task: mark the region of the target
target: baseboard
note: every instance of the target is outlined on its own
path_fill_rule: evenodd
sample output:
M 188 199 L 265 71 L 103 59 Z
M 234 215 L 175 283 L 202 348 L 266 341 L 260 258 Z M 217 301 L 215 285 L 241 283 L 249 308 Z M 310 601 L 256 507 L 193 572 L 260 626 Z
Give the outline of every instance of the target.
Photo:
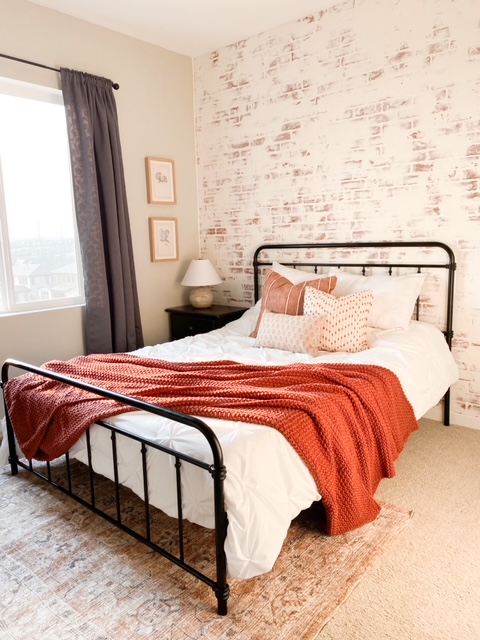
M 475 417 L 450 411 L 450 424 L 453 425 L 461 426 L 480 430 L 480 418 Z M 442 422 L 443 422 L 443 403 L 441 403 L 429 410 L 424 417 Z

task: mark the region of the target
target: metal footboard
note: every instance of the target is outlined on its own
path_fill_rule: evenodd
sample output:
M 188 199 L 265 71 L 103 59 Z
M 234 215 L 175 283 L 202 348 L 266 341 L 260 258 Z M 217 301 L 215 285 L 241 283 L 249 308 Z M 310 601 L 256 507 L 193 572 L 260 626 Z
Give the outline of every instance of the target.
M 16 475 L 20 466 L 55 487 L 101 517 L 146 545 L 212 588 L 216 596 L 218 614 L 226 616 L 229 591 L 224 545 L 228 523 L 224 503 L 224 482 L 226 474 L 221 447 L 215 434 L 204 422 L 191 416 L 180 414 L 140 400 L 104 389 L 13 359 L 7 359 L 1 368 L 1 388 L 8 382 L 10 367 L 52 379 L 116 401 L 128 406 L 160 416 L 191 427 L 203 434 L 211 450 L 213 463 L 209 464 L 193 457 L 132 434 L 105 421 L 95 423 L 110 432 L 113 467 L 114 515 L 103 510 L 98 504 L 95 486 L 90 429 L 86 433 L 89 487 L 86 494 L 81 495 L 75 490 L 72 480 L 72 460 L 67 452 L 64 457 L 66 481 L 61 483 L 56 480 L 52 471 L 52 463 L 48 462 L 38 465 L 17 456 L 16 439 L 6 404 L 5 412 L 9 450 L 9 460 L 12 475 Z M 182 486 L 182 467 L 183 463 L 194 465 L 209 474 L 213 480 L 215 556 L 215 577 L 209 576 L 188 563 L 185 558 Z M 147 453 L 149 448 L 163 452 L 174 459 L 177 507 L 178 553 L 174 553 L 154 542 L 151 533 L 151 506 L 149 502 L 149 475 L 147 465 Z M 118 471 L 117 442 L 119 435 L 137 443 L 141 452 L 142 466 L 144 513 L 144 534 L 130 527 L 123 521 L 122 512 L 121 486 Z

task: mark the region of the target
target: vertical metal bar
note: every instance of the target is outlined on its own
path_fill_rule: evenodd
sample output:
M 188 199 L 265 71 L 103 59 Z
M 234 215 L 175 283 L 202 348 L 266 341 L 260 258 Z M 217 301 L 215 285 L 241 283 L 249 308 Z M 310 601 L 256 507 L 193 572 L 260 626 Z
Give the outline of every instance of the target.
M 452 345 L 453 331 L 453 306 L 454 284 L 454 273 L 456 268 L 456 264 L 451 262 L 449 266 L 447 292 L 447 308 L 446 331 L 447 343 L 450 349 Z
M 226 467 L 222 464 L 217 467 L 212 467 L 211 472 L 214 484 L 215 533 L 217 586 L 215 591 L 217 600 L 217 611 L 219 615 L 227 615 L 227 603 L 229 596 L 229 588 L 227 580 L 227 566 L 224 545 L 227 532 L 228 521 L 224 503 L 224 481 L 226 477 Z
M 452 350 L 453 329 L 454 278 L 456 265 L 453 253 L 449 248 L 447 252 L 449 254 L 448 275 L 447 293 L 446 326 L 446 339 L 449 349 Z M 444 426 L 450 426 L 450 414 L 451 388 L 449 387 L 444 396 Z
M 46 465 L 47 469 L 47 474 L 48 480 L 51 484 L 52 479 L 51 470 L 51 466 L 49 461 L 47 461 Z
M 67 451 L 65 455 L 66 466 L 67 470 L 67 482 L 68 490 L 69 494 L 72 494 L 72 486 L 71 465 L 69 453 L 69 452 Z
M 182 497 L 181 482 L 181 462 L 179 458 L 175 456 L 176 479 L 177 495 L 177 510 L 178 526 L 179 542 L 180 558 L 183 563 L 184 560 L 184 538 L 183 515 Z
M 414 311 L 415 309 L 414 314 L 415 320 L 419 321 L 420 311 L 420 297 L 417 297 L 415 304 Z M 419 265 L 417 268 L 417 273 L 420 274 L 421 272 L 421 268 Z
M 95 491 L 94 474 L 92 460 L 92 454 L 90 434 L 90 429 L 87 429 L 86 434 L 87 451 L 89 471 L 90 491 L 91 499 L 91 503 L 94 508 L 96 506 L 95 501 Z
M 116 434 L 112 429 L 111 432 L 112 449 L 113 465 L 114 478 L 115 494 L 116 506 L 117 514 L 117 520 L 121 525 L 121 516 L 120 493 L 119 487 L 118 468 L 117 443 L 116 438 Z
M 149 542 L 151 541 L 150 512 L 149 503 L 148 473 L 147 464 L 147 448 L 143 440 L 141 446 L 142 462 L 143 482 L 144 494 L 145 516 L 145 525 L 146 537 Z
M 261 248 L 259 248 L 254 252 L 253 263 L 254 288 L 254 302 L 256 303 L 259 298 L 259 273 L 258 256 Z
M 7 407 L 5 402 L 4 402 L 8 444 L 9 448 L 9 460 L 11 472 L 12 475 L 18 475 L 18 459 L 16 447 L 16 440 L 12 425 L 10 419 Z M 4 382 L 2 379 L 2 390 Z M 2 370 L 2 374 L 5 372 Z

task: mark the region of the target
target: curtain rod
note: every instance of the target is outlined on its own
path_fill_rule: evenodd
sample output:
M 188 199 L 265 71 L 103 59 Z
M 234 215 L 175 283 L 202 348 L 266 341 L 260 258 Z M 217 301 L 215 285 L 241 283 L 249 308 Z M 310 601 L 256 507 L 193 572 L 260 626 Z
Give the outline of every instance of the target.
M 0 53 L 0 57 L 6 58 L 12 60 L 23 63 L 43 68 L 60 73 L 60 69 L 59 69 L 42 64 L 15 57 L 5 54 Z M 119 90 L 119 84 L 112 82 L 112 89 Z

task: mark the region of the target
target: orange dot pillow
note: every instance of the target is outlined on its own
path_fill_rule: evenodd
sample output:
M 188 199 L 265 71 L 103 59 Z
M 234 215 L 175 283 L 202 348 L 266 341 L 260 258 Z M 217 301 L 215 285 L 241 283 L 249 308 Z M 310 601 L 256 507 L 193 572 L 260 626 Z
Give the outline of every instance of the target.
M 367 323 L 373 302 L 373 294 L 372 290 L 365 290 L 339 298 L 307 286 L 304 302 L 304 315 L 324 316 L 322 326 L 320 349 L 335 352 L 339 351 L 355 353 L 368 348 L 367 335 Z
M 291 315 L 304 315 L 303 307 L 305 291 L 307 287 L 311 287 L 317 290 L 329 293 L 334 289 L 336 282 L 336 276 L 330 276 L 322 278 L 318 278 L 305 282 L 294 284 L 283 276 L 269 269 L 267 273 L 263 289 L 261 309 L 255 330 L 251 335 L 256 337 L 265 310 L 275 313 Z

